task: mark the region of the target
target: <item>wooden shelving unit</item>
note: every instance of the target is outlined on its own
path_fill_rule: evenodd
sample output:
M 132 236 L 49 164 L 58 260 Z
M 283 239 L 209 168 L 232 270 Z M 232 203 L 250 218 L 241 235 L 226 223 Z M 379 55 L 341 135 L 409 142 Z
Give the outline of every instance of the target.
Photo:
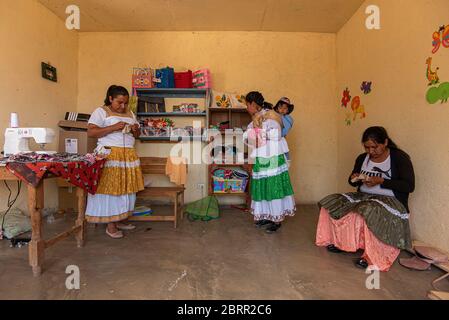
M 229 125 L 230 129 L 240 128 L 243 132 L 251 121 L 251 117 L 245 108 L 208 108 L 208 126 L 220 124 L 218 123 L 229 121 Z M 220 196 L 236 196 L 245 197 L 247 208 L 249 208 L 251 203 L 250 190 L 250 179 L 249 179 L 245 192 L 232 192 L 228 193 L 222 192 L 213 192 L 213 171 L 218 168 L 239 168 L 247 172 L 250 178 L 252 167 L 249 163 L 246 155 L 243 163 L 236 163 L 234 157 L 234 162 L 230 163 L 225 162 L 225 158 L 223 158 L 221 162 L 216 162 L 208 166 L 208 185 L 209 195 Z M 242 134 L 235 134 L 233 139 L 241 139 L 243 138 Z M 225 130 L 219 130 L 222 135 L 226 134 Z
M 207 118 L 203 121 L 203 126 L 206 127 L 209 122 L 207 109 L 210 102 L 210 89 L 194 89 L 172 88 L 152 88 L 150 89 L 137 89 L 137 97 L 168 98 L 179 98 L 188 99 L 197 98 L 204 99 L 204 107 L 206 112 L 198 113 L 174 112 L 137 112 L 136 116 L 138 119 L 143 118 L 161 118 L 159 117 L 169 118 L 173 117 L 180 118 L 197 118 L 202 119 Z M 158 137 L 153 137 L 143 136 L 138 139 L 144 143 L 176 143 L 185 139 L 186 138 L 180 138 L 176 140 L 171 139 L 169 136 L 165 137 L 162 136 Z M 201 137 L 192 137 L 185 137 L 191 141 L 201 140 Z

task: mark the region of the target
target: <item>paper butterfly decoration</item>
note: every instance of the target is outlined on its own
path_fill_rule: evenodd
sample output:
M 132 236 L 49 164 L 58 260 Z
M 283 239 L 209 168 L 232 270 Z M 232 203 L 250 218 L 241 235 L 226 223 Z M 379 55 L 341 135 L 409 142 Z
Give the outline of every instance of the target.
M 449 25 L 446 26 L 444 25 L 440 27 L 438 31 L 434 32 L 432 36 L 433 38 L 432 44 L 434 48 L 433 47 L 432 53 L 434 54 L 439 50 L 441 45 L 446 48 L 449 48 Z

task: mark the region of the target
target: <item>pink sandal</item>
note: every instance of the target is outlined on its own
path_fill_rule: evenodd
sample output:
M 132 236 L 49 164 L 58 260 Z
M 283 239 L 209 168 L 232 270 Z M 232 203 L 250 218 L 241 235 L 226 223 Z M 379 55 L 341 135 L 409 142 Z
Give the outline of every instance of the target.
M 118 231 L 114 233 L 110 233 L 107 228 L 106 230 L 106 234 L 109 236 L 114 239 L 118 239 L 123 238 L 124 235 L 123 235 L 122 231 Z

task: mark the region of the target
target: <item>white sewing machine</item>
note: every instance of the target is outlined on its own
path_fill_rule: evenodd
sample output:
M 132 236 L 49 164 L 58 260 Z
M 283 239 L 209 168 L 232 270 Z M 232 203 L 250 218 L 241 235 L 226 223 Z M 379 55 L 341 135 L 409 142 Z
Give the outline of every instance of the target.
M 43 153 L 48 154 L 57 153 L 54 151 L 45 151 L 44 149 L 46 144 L 51 143 L 54 139 L 55 135 L 55 131 L 50 128 L 7 128 L 5 132 L 4 155 L 5 157 L 16 154 L 21 153 L 31 152 L 29 145 L 29 139 L 33 138 L 37 144 L 39 144 L 42 150 L 34 152 L 38 153 Z

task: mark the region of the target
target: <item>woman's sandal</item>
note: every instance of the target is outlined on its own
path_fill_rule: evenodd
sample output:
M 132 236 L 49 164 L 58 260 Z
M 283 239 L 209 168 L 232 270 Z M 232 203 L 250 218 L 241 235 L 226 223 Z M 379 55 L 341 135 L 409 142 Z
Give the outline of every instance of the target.
M 117 231 L 114 233 L 110 233 L 107 228 L 106 230 L 106 234 L 112 238 L 115 239 L 119 239 L 124 237 L 122 236 L 124 236 L 122 231 Z
M 129 231 L 129 230 L 133 230 L 136 229 L 136 226 L 131 224 L 127 224 L 119 223 L 117 225 L 117 229 Z

